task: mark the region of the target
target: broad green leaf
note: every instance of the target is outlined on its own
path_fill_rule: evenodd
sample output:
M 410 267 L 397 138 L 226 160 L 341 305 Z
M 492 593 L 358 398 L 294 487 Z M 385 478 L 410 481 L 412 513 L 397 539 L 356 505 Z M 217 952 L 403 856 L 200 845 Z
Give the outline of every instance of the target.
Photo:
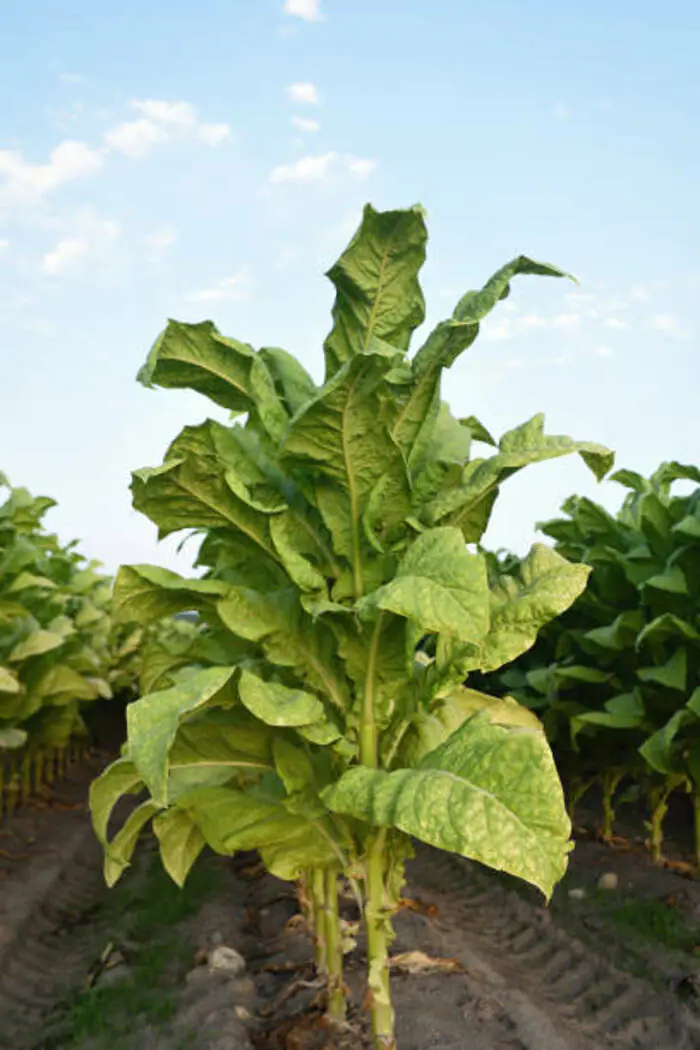
M 685 690 L 687 679 L 687 654 L 685 648 L 678 648 L 666 663 L 661 665 L 638 668 L 636 673 L 639 679 L 644 682 L 658 684 L 679 691 Z
M 443 697 L 433 709 L 419 711 L 414 718 L 400 751 L 398 765 L 416 766 L 428 754 L 446 742 L 468 719 L 481 712 L 491 721 L 497 724 L 511 727 L 518 726 L 542 731 L 542 726 L 537 716 L 510 697 L 497 698 L 472 689 L 459 686 Z
M 273 544 L 290 578 L 301 590 L 311 592 L 326 590 L 326 580 L 318 565 L 328 564 L 328 554 L 320 532 L 307 517 L 295 511 L 289 510 L 272 518 L 270 522 L 270 529 Z M 309 554 L 315 558 L 317 565 L 310 559 Z
M 231 686 L 235 668 L 216 667 L 201 670 L 172 688 L 145 696 L 127 707 L 127 725 L 130 757 L 156 803 L 165 807 L 168 802 L 167 767 L 169 751 L 175 739 L 178 726 L 183 718 L 206 705 L 229 704 L 236 698 Z
M 275 765 L 278 774 L 283 783 L 288 794 L 299 792 L 313 786 L 315 779 L 314 769 L 311 760 L 304 749 L 294 745 L 281 736 L 274 740 L 273 748 Z
M 574 723 L 597 725 L 613 729 L 630 729 L 639 727 L 643 724 L 645 717 L 645 708 L 642 696 L 637 688 L 628 693 L 619 694 L 607 701 L 604 706 L 604 710 L 584 712 L 575 716 Z
M 169 777 L 168 798 L 175 799 L 181 794 L 196 787 L 220 785 L 240 775 L 254 778 L 273 769 L 271 732 L 268 727 L 255 720 L 245 711 L 236 709 L 224 712 L 215 710 L 181 724 L 169 753 L 168 764 Z
M 20 683 L 14 671 L 4 666 L 0 665 L 0 693 L 5 693 L 16 694 L 20 691 Z
M 13 581 L 8 589 L 8 593 L 18 593 L 30 589 L 36 588 L 46 590 L 56 589 L 57 585 L 54 581 L 44 576 L 25 571 L 20 573 Z
M 589 567 L 581 564 L 571 564 L 550 548 L 536 543 L 520 565 L 518 577 L 503 576 L 491 592 L 491 621 L 488 633 L 483 641 L 478 661 L 479 668 L 485 672 L 494 670 L 513 660 L 532 646 L 540 629 L 547 623 L 566 610 L 584 590 L 590 571 Z
M 350 770 L 322 795 L 329 808 L 375 825 L 393 827 L 430 844 L 460 854 L 533 883 L 549 898 L 555 885 L 566 871 L 570 826 L 554 762 L 543 734 L 533 729 L 509 728 L 490 722 L 487 715 L 474 715 L 440 747 L 424 757 L 417 769 L 400 769 L 391 773 L 360 766 Z
M 324 714 L 323 704 L 316 696 L 303 690 L 290 688 L 274 682 L 265 681 L 249 671 L 242 670 L 239 683 L 239 693 L 241 701 L 250 712 L 266 724 L 274 726 L 300 726 L 318 721 Z
M 399 449 L 389 434 L 386 400 L 383 381 L 393 359 L 377 353 L 365 353 L 351 359 L 297 415 L 290 425 L 282 449 L 284 461 L 292 468 L 312 470 L 317 479 L 316 500 L 324 522 L 332 536 L 335 553 L 346 558 L 353 568 L 355 591 L 358 596 L 364 591 L 362 519 L 372 492 L 380 480 L 390 476 L 394 487 L 408 486 L 407 468 Z
M 653 575 L 646 580 L 646 587 L 667 592 L 674 594 L 684 595 L 688 595 L 688 587 L 686 578 L 682 568 L 678 565 L 672 565 L 662 573 Z
M 484 556 L 470 554 L 466 549 L 461 533 L 457 529 L 445 527 L 428 530 L 418 537 L 400 563 L 393 580 L 358 603 L 358 610 L 362 616 L 372 617 L 379 610 L 389 611 L 413 621 L 426 631 L 443 632 L 464 641 L 480 642 L 489 630 L 489 596 Z
M 399 351 L 407 351 L 413 330 L 423 322 L 426 304 L 417 278 L 425 258 L 427 235 L 423 210 L 418 206 L 403 211 L 378 212 L 367 204 L 360 226 L 346 250 L 327 274 L 337 290 L 333 311 L 333 327 L 324 345 L 327 378 L 333 375 L 347 362 L 357 355 L 366 353 L 373 339 L 383 340 Z
M 272 553 L 267 515 L 255 509 L 235 495 L 227 479 L 227 456 L 234 456 L 231 446 L 236 444 L 229 429 L 214 421 L 209 420 L 197 427 L 185 427 L 168 451 L 168 457 L 162 466 L 135 471 L 132 476 L 133 507 L 148 517 L 158 526 L 160 539 L 182 529 L 232 527 L 238 529 L 267 553 Z
M 157 804 L 149 800 L 141 804 L 133 810 L 123 825 L 109 843 L 105 851 L 104 866 L 104 875 L 107 886 L 112 888 L 129 865 L 142 830 L 148 821 L 158 813 L 160 808 Z
M 9 661 L 14 663 L 26 660 L 32 657 L 39 656 L 57 649 L 65 644 L 65 635 L 61 633 L 51 630 L 38 629 L 33 631 L 13 648 L 8 657 Z
M 696 514 L 691 514 L 686 516 L 674 526 L 672 531 L 690 539 L 700 539 L 700 517 Z
M 186 811 L 178 808 L 172 808 L 157 815 L 153 820 L 153 830 L 159 842 L 160 854 L 164 868 L 176 884 L 182 888 L 194 863 L 204 847 L 206 841 L 199 828 Z
M 295 415 L 306 402 L 313 398 L 317 390 L 316 385 L 298 360 L 290 354 L 280 348 L 261 348 L 259 355 L 268 367 L 278 393 L 284 402 L 291 416 Z
M 589 667 L 585 665 L 566 665 L 562 666 L 556 666 L 552 669 L 558 683 L 575 684 L 579 683 L 596 684 L 600 684 L 608 682 L 612 677 L 611 673 L 593 667 Z
M 568 437 L 544 435 L 544 416 L 540 414 L 504 435 L 499 442 L 499 451 L 489 459 L 474 460 L 466 467 L 461 483 L 429 502 L 421 512 L 423 520 L 431 525 L 446 520 L 455 526 L 507 478 L 526 465 L 574 453 L 578 453 L 597 478 L 602 478 L 612 466 L 613 454 L 602 446 L 586 442 L 577 442 Z
M 641 648 L 646 643 L 652 643 L 661 642 L 669 638 L 677 638 L 700 643 L 700 634 L 691 623 L 669 613 L 666 613 L 651 620 L 639 633 L 637 640 L 637 648 Z
M 642 626 L 644 616 L 642 610 L 628 610 L 615 618 L 610 624 L 586 631 L 583 636 L 588 643 L 593 643 L 594 648 L 602 649 L 607 652 L 621 652 L 639 642 L 638 632 Z
M 112 616 L 119 622 L 148 624 L 163 617 L 186 611 L 211 612 L 217 601 L 228 593 L 229 589 L 225 583 L 217 580 L 186 579 L 172 571 L 149 565 L 133 565 L 120 567 L 115 581 Z
M 649 737 L 638 750 L 652 769 L 667 776 L 679 771 L 677 757 L 674 753 L 674 747 L 677 736 L 683 725 L 694 716 L 685 709 L 681 708 L 675 712 L 664 726 Z
M 133 762 L 127 757 L 123 757 L 111 763 L 91 784 L 89 792 L 89 803 L 94 831 L 101 844 L 106 847 L 108 843 L 107 835 L 110 816 L 117 802 L 123 795 L 136 793 L 143 787 L 143 781 Z
M 292 814 L 282 804 L 256 798 L 241 791 L 227 787 L 202 789 L 180 799 L 178 804 L 189 811 L 201 830 L 207 842 L 215 851 L 229 856 L 239 850 L 259 850 L 267 868 L 280 879 L 296 879 L 306 867 L 328 867 L 338 861 L 331 836 L 316 820 L 306 820 L 302 814 Z
M 177 388 L 189 388 L 205 395 L 217 404 L 236 412 L 256 411 L 268 428 L 279 436 L 286 424 L 287 416 L 275 393 L 272 379 L 262 358 L 248 345 L 221 335 L 212 323 L 186 324 L 171 320 L 150 351 L 147 361 L 138 374 L 138 378 L 144 385 Z

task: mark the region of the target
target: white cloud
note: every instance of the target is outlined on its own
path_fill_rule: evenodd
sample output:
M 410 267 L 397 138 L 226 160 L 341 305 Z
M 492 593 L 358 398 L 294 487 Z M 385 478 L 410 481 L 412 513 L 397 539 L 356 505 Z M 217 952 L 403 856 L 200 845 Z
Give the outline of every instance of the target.
M 44 273 L 53 276 L 60 274 L 67 268 L 71 267 L 73 263 L 85 257 L 89 252 L 90 248 L 89 241 L 84 237 L 71 237 L 60 240 L 55 247 L 44 255 L 42 259 L 41 268 Z
M 284 12 L 289 15 L 296 17 L 308 22 L 321 21 L 323 18 L 320 5 L 320 0 L 285 0 L 284 7 Z
M 348 158 L 346 162 L 348 171 L 353 175 L 360 178 L 365 178 L 373 172 L 377 166 L 377 162 L 370 159 Z
M 5 252 L 10 248 L 10 243 L 9 239 L 5 238 L 0 238 L 0 254 Z
M 560 103 L 555 106 L 554 113 L 556 117 L 560 120 L 568 120 L 571 116 L 571 112 L 569 108 L 562 103 Z
M 166 124 L 189 127 L 197 123 L 197 113 L 195 107 L 190 103 L 183 101 L 169 102 L 171 101 L 149 99 L 143 100 L 134 99 L 130 102 L 132 107 L 148 119 L 160 124 Z
M 669 314 L 656 314 L 651 318 L 650 325 L 653 330 L 678 338 L 687 338 L 689 334 L 688 330 L 683 326 L 677 318 Z
M 539 315 L 526 315 L 518 319 L 518 324 L 522 327 L 527 329 L 542 328 L 547 327 L 547 320 L 543 317 Z
M 269 178 L 270 183 L 320 181 L 327 177 L 335 163 L 338 156 L 336 152 L 331 151 L 324 154 L 304 157 L 292 164 L 278 166 L 272 172 Z
M 231 130 L 229 124 L 220 123 L 216 124 L 205 124 L 199 126 L 197 134 L 199 139 L 205 144 L 212 147 L 216 147 L 226 141 L 231 137 Z
M 606 327 L 616 330 L 623 330 L 628 328 L 629 326 L 627 322 L 614 316 L 610 316 L 604 322 Z
M 85 77 L 80 74 L 67 72 L 60 75 L 59 80 L 64 84 L 74 86 L 85 84 Z
M 613 356 L 614 350 L 613 352 L 612 348 L 606 345 L 600 345 L 593 348 L 592 353 L 594 356 L 603 357 L 608 357 Z
M 110 220 L 98 219 L 91 211 L 84 211 L 76 218 L 74 232 L 58 241 L 54 248 L 44 254 L 41 261 L 41 271 L 48 276 L 59 276 L 90 255 L 100 251 L 118 238 L 120 231 L 118 224 Z
M 242 301 L 247 300 L 251 293 L 251 283 L 247 270 L 243 270 L 234 276 L 220 280 L 210 287 L 196 291 L 187 296 L 187 301 L 195 303 L 209 302 Z
M 19 151 L 0 150 L 0 205 L 10 206 L 15 204 L 34 203 L 64 183 L 95 173 L 103 166 L 102 152 L 91 148 L 86 143 L 75 140 L 65 140 L 51 151 L 48 162 L 44 164 L 27 162 Z
M 321 126 L 319 122 L 315 120 L 294 115 L 291 119 L 292 125 L 303 132 L 311 133 L 318 132 Z
M 313 83 L 307 82 L 301 82 L 292 84 L 287 87 L 287 96 L 291 101 L 315 105 L 319 103 L 319 98 L 317 88 Z
M 175 138 L 194 138 L 213 148 L 230 138 L 231 130 L 229 125 L 224 123 L 200 123 L 196 108 L 190 103 L 181 100 L 173 101 L 150 99 L 133 99 L 129 105 L 141 115 L 135 119 L 119 123 L 105 133 L 104 138 L 107 148 L 136 158 L 145 156 L 155 146 Z
M 104 140 L 108 148 L 134 158 L 144 157 L 151 149 L 155 145 L 165 142 L 168 136 L 164 128 L 147 118 L 141 118 L 133 121 L 123 122 L 110 129 L 105 133 Z

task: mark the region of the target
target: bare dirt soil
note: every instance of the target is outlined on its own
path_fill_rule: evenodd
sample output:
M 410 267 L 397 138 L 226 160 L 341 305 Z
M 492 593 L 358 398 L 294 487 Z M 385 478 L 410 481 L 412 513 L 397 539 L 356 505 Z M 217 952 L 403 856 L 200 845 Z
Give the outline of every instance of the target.
M 293 887 L 263 873 L 253 856 L 202 857 L 183 895 L 160 872 L 151 841 L 146 837 L 136 863 L 113 892 L 103 889 L 100 851 L 92 836 L 86 805 L 87 785 L 99 766 L 98 758 L 57 786 L 54 805 L 18 814 L 0 830 L 0 1047 L 4 1050 L 352 1050 L 370 1047 L 365 1009 L 363 940 L 346 960 L 350 1007 L 347 1030 L 331 1032 L 324 1024 L 321 989 L 314 978 L 311 943 L 300 919 Z M 573 854 L 570 872 L 548 908 L 521 884 L 422 846 L 409 866 L 405 908 L 397 915 L 394 955 L 413 952 L 393 976 L 399 1050 L 700 1050 L 700 882 L 652 865 L 641 849 L 615 848 L 584 838 Z M 224 969 L 211 963 L 220 947 L 235 949 L 243 958 Z M 597 889 L 602 874 L 616 889 Z M 346 898 L 345 917 L 354 918 L 352 899 Z

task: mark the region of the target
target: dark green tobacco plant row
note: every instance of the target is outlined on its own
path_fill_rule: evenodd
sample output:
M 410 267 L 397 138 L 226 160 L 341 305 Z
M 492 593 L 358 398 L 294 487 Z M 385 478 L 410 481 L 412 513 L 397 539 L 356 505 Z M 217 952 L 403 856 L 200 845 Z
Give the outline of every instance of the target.
M 565 517 L 541 524 L 539 528 L 554 541 L 554 551 L 571 561 L 593 569 L 586 590 L 563 616 L 543 628 L 534 647 L 507 667 L 486 678 L 487 687 L 512 696 L 541 717 L 568 788 L 570 811 L 593 784 L 600 786 L 603 802 L 603 837 L 612 838 L 616 799 L 644 794 L 649 806 L 649 845 L 656 859 L 662 859 L 663 824 L 672 792 L 689 791 L 695 804 L 696 860 L 700 865 L 700 487 L 680 495 L 672 489 L 675 482 L 700 483 L 700 470 L 674 462 L 664 463 L 648 480 L 627 469 L 611 477 L 629 490 L 616 517 L 587 498 L 572 497 L 562 507 Z M 518 560 L 509 555 L 491 558 L 492 571 L 518 573 Z
M 100 571 L 100 562 L 88 562 L 77 549 L 77 542 L 63 544 L 43 527 L 43 517 L 56 503 L 47 497 L 33 497 L 25 488 L 11 488 L 6 478 L 0 474 L 0 486 L 6 497 L 0 505 L 0 816 L 51 780 L 89 739 L 83 717 L 84 707 L 120 694 L 136 695 L 136 681 L 143 653 L 181 635 L 191 625 L 159 624 L 144 647 L 143 629 L 136 625 L 115 625 L 111 616 L 112 579 Z
M 338 879 L 347 878 L 358 900 L 367 932 L 368 986 L 376 1048 L 390 1050 L 396 1045 L 388 974 L 392 924 L 413 837 L 526 879 L 548 896 L 566 868 L 571 828 L 553 758 L 539 720 L 525 706 L 464 687 L 467 676 L 496 670 L 530 648 L 541 626 L 567 609 L 584 588 L 590 569 L 538 544 L 514 573 L 494 577 L 488 557 L 476 550 L 503 481 L 530 463 L 577 452 L 600 479 L 611 468 L 613 455 L 601 446 L 546 434 L 540 415 L 493 440 L 476 418 L 456 419 L 440 396 L 442 374 L 477 338 L 480 322 L 510 291 L 510 281 L 519 274 L 562 277 L 560 270 L 521 257 L 501 268 L 480 291 L 468 292 L 409 358 L 410 337 L 425 317 L 419 277 L 428 237 L 421 208 L 379 214 L 368 206 L 358 232 L 329 275 L 336 289 L 332 329 L 324 345 L 325 379 L 319 387 L 295 358 L 279 348 L 256 349 L 219 333 L 213 324 L 168 323 L 138 376 L 145 386 L 193 389 L 232 413 L 228 426 L 209 419 L 181 430 L 159 465 L 134 472 L 133 505 L 156 524 L 161 537 L 188 529 L 200 535 L 196 578 L 145 565 L 122 566 L 115 584 L 115 616 L 142 625 L 187 610 L 199 614 L 192 636 L 144 661 L 144 695 L 128 708 L 128 738 L 121 757 L 92 785 L 91 806 L 110 884 L 127 868 L 140 831 L 151 820 L 167 871 L 182 884 L 205 843 L 222 855 L 256 848 L 271 873 L 296 881 L 317 938 L 317 964 L 327 980 L 329 1014 L 337 1022 L 345 1017 L 343 954 L 349 940 L 338 913 Z M 116 835 L 107 839 L 108 816 L 124 793 L 143 797 Z

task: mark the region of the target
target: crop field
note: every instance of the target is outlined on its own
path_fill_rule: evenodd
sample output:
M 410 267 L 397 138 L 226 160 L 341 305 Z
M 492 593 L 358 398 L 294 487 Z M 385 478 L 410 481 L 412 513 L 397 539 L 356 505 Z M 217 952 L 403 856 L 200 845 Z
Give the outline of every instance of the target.
M 54 501 L 0 478 L 0 1048 L 29 1050 L 700 1050 L 700 468 L 668 460 L 647 478 L 614 464 L 614 452 L 592 440 L 550 434 L 539 413 L 495 438 L 477 414 L 457 419 L 444 397 L 443 377 L 478 338 L 482 321 L 541 277 L 565 286 L 568 274 L 522 255 L 502 266 L 415 345 L 427 310 L 419 277 L 427 252 L 424 210 L 377 211 L 367 204 L 359 228 L 329 274 L 335 295 L 320 385 L 285 349 L 255 348 L 220 332 L 213 322 L 167 322 L 138 374 L 143 387 L 192 391 L 230 414 L 230 422 L 183 423 L 158 464 L 133 470 L 132 507 L 156 526 L 160 540 L 181 533 L 196 551 L 190 576 L 146 563 L 123 565 L 113 579 L 77 544 L 50 533 L 43 522 Z M 620 487 L 618 513 L 573 494 L 525 557 L 486 546 L 485 532 L 502 486 L 528 465 L 571 456 Z

